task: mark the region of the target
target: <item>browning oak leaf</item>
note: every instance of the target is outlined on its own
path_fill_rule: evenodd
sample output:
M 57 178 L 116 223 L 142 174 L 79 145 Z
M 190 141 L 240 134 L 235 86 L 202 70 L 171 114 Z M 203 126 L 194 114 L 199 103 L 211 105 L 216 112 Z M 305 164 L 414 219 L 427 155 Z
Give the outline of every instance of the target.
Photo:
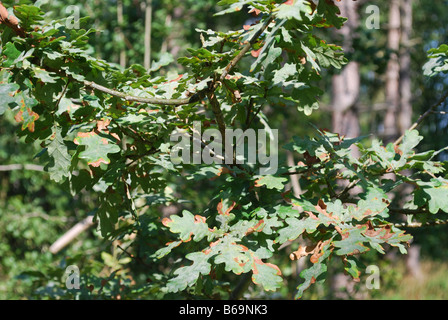
M 180 239 L 184 242 L 190 241 L 192 236 L 194 241 L 197 242 L 201 240 L 206 237 L 212 237 L 213 235 L 212 231 L 209 228 L 204 217 L 198 215 L 194 215 L 190 212 L 186 210 L 182 211 L 182 216 L 172 215 L 168 218 L 164 218 L 162 221 L 163 225 L 169 228 L 172 233 L 178 233 Z
M 21 87 L 17 84 L 13 83 L 0 83 L 0 115 L 2 115 L 7 109 L 11 103 L 15 103 L 16 101 L 15 92 Z
M 248 263 L 251 259 L 249 251 L 247 247 L 238 244 L 231 239 L 231 237 L 225 237 L 218 245 L 212 248 L 217 248 L 214 250 L 219 250 L 219 253 L 213 261 L 217 264 L 225 264 L 225 271 L 229 272 L 230 271 L 238 275 L 242 273 L 247 273 L 250 269 L 250 264 Z
M 363 226 L 354 227 L 350 227 L 341 231 L 346 235 L 342 240 L 332 242 L 336 248 L 339 248 L 334 252 L 338 255 L 352 255 L 361 253 L 365 252 L 369 250 L 363 243 L 369 241 L 363 236 L 367 229 L 367 226 L 363 225 Z
M 20 108 L 18 113 L 16 114 L 14 119 L 18 123 L 23 123 L 21 128 L 23 132 L 27 128 L 30 132 L 34 132 L 35 128 L 35 121 L 39 119 L 39 115 L 31 109 L 38 104 L 37 100 L 28 96 L 28 95 L 23 92 L 21 92 L 16 95 L 17 100 L 16 101 L 19 105 Z
M 323 253 L 313 265 L 309 268 L 304 270 L 300 273 L 300 277 L 306 280 L 297 287 L 297 292 L 294 299 L 300 299 L 303 295 L 304 291 L 310 287 L 313 284 L 317 282 L 321 283 L 321 282 L 325 281 L 325 276 L 327 269 L 327 265 L 323 262 L 329 257 L 332 252 L 332 248 L 330 244 L 331 243 L 327 243 L 323 249 Z
M 258 257 L 254 257 L 252 268 L 253 273 L 252 277 L 252 281 L 256 284 L 263 286 L 265 291 L 275 291 L 280 288 L 283 282 L 282 274 L 278 266 L 270 263 L 265 263 L 260 259 Z
M 99 167 L 101 163 L 108 164 L 110 163 L 110 159 L 108 158 L 108 154 L 120 152 L 120 147 L 115 143 L 115 139 L 111 136 L 107 134 L 94 131 L 89 132 L 79 132 L 77 137 L 73 140 L 75 144 L 85 146 L 86 149 L 79 154 L 79 158 L 86 160 L 88 164 L 94 167 Z

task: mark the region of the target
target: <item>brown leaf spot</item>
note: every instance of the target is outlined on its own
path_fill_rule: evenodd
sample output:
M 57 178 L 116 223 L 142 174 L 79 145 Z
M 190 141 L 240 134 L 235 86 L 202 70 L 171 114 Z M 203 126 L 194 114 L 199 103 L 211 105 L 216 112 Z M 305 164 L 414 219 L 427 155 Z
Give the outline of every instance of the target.
M 393 233 L 391 231 L 391 227 L 389 224 L 382 229 L 386 231 L 384 235 L 379 238 L 384 239 L 386 240 L 392 237 L 393 235 Z
M 248 12 L 251 13 L 256 13 L 254 14 L 258 16 L 261 12 L 261 10 L 254 8 L 253 8 Z
M 236 256 L 233 260 L 241 267 L 243 267 L 246 263 L 247 262 L 239 261 L 239 260 Z
M 23 116 L 22 118 L 23 112 L 24 111 L 19 111 L 15 116 L 14 118 L 16 122 L 21 123 L 19 122 L 23 121 Z
M 211 248 L 217 245 L 221 242 L 221 239 L 219 239 L 216 241 L 209 244 L 211 245 L 209 245 Z
M 175 79 L 168 81 L 170 83 L 179 81 L 183 76 L 183 74 L 180 75 Z
M 100 159 L 94 162 L 88 162 L 88 164 L 94 167 L 99 167 L 101 163 L 107 164 L 110 163 L 102 158 L 100 158 Z
M 77 136 L 81 138 L 84 138 L 89 137 L 95 134 L 94 132 L 78 132 Z M 76 139 L 75 137 L 74 143 L 78 145 L 79 145 L 79 143 Z
M 263 263 L 267 266 L 277 270 L 277 275 L 282 275 L 280 268 L 276 265 L 271 263 Z
M 260 49 L 256 50 L 252 50 L 251 53 L 251 55 L 255 58 L 257 58 L 259 55 L 262 49 L 261 47 Z
M 217 206 L 217 210 L 220 215 L 229 215 L 231 210 L 235 207 L 236 203 L 234 200 L 232 204 L 225 212 L 222 211 L 223 207 L 223 202 L 221 199 L 221 201 Z
M 251 234 L 255 232 L 260 232 L 263 228 L 264 221 L 263 219 L 259 221 L 255 226 L 248 229 L 245 235 L 246 235 L 246 236 Z M 262 226 L 261 228 L 259 227 Z
M 394 149 L 395 153 L 399 154 L 401 157 L 403 154 L 402 149 L 401 151 L 398 145 L 394 145 Z
M 169 227 L 169 225 L 172 221 L 172 220 L 168 218 L 164 218 L 163 220 L 162 218 L 162 224 L 167 227 Z
M 103 131 L 107 130 L 107 128 L 110 123 L 110 119 L 104 119 L 106 120 L 101 120 L 97 121 L 97 128 L 99 131 Z
M 294 260 L 298 260 L 303 257 L 307 256 L 313 252 L 315 247 L 316 246 L 299 246 L 299 248 L 295 251 L 290 254 L 290 259 L 294 261 Z
M 323 255 L 323 252 L 316 252 L 311 256 L 310 261 L 311 262 L 314 264 L 318 262 L 319 258 Z
M 206 218 L 202 216 L 198 215 L 195 215 L 194 220 L 195 220 L 194 223 L 196 224 L 200 223 L 204 223 L 206 222 Z
M 305 211 L 311 219 L 315 220 L 319 220 L 319 218 L 311 212 L 309 211 Z
M 12 16 L 10 16 L 7 18 L 11 25 L 12 24 L 14 26 L 18 26 L 19 23 L 16 17 Z

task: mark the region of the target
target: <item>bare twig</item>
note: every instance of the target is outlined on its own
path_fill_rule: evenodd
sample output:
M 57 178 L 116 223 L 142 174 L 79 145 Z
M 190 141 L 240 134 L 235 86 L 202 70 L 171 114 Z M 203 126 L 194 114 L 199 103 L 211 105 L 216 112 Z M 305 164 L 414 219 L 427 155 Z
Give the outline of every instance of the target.
M 95 224 L 93 221 L 93 216 L 90 216 L 86 218 L 79 222 L 68 231 L 55 242 L 50 246 L 49 251 L 54 254 L 58 253 L 60 251 L 74 240 L 77 236 L 91 227 Z
M 212 109 L 213 113 L 214 113 L 217 124 L 223 140 L 225 141 L 225 131 L 226 127 L 224 118 L 219 102 L 216 97 L 214 91 L 208 93 L 208 98 L 210 102 Z
M 395 227 L 404 228 L 417 228 L 433 226 L 442 225 L 446 225 L 448 224 L 448 220 L 439 220 L 439 219 L 434 221 L 423 223 L 418 222 L 408 223 L 400 223 L 394 224 Z
M 8 171 L 21 170 L 38 171 L 42 172 L 44 171 L 44 167 L 39 165 L 27 164 L 21 165 L 23 164 L 10 164 L 8 165 L 0 165 L 0 171 Z
M 413 130 L 420 125 L 423 120 L 429 116 L 435 109 L 444 103 L 444 102 L 448 97 L 448 92 L 446 93 L 445 93 L 439 101 L 428 109 L 425 113 L 420 116 L 419 119 L 407 130 L 409 131 Z M 404 133 L 402 136 L 397 139 L 394 143 L 394 145 L 397 145 L 401 143 L 404 137 Z
M 148 104 L 165 105 L 172 105 L 177 106 L 184 105 L 197 102 L 204 96 L 206 90 L 201 91 L 194 95 L 189 98 L 181 99 L 176 99 L 154 98 L 148 98 L 138 97 L 130 95 L 114 90 L 105 87 L 95 83 L 91 81 L 82 81 L 85 86 L 102 92 L 122 99 L 129 102 L 135 102 Z

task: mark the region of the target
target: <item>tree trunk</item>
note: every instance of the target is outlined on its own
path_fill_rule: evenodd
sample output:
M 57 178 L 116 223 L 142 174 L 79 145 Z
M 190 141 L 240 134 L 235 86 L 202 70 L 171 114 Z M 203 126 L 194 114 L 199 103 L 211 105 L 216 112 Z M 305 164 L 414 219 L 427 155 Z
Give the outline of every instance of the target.
M 410 47 L 409 45 L 411 37 L 413 20 L 412 19 L 412 0 L 402 0 L 401 3 L 402 26 L 401 35 L 400 64 L 400 107 L 398 121 L 399 132 L 401 136 L 412 124 L 412 98 L 411 75 L 410 71 L 411 69 L 411 60 Z
M 397 122 L 400 100 L 400 76 L 399 78 L 400 68 L 398 52 L 400 45 L 400 38 L 401 34 L 400 29 L 400 4 L 399 0 L 391 0 L 389 10 L 388 48 L 391 52 L 386 73 L 386 82 L 385 93 L 387 106 L 387 111 L 384 120 L 384 142 L 386 143 L 393 142 L 399 135 Z
M 332 111 L 332 131 L 341 135 L 352 138 L 356 137 L 360 135 L 360 128 L 358 112 L 358 102 L 360 91 L 360 76 L 359 63 L 355 61 L 351 61 L 341 70 L 340 74 L 334 75 L 332 79 L 332 99 L 331 103 Z M 336 31 L 336 35 L 341 36 L 343 40 L 342 47 L 345 53 L 353 52 L 353 42 L 357 29 L 360 25 L 360 19 L 358 11 L 359 3 L 352 1 L 344 1 L 342 2 L 336 2 L 341 12 L 341 16 L 347 17 L 348 19 L 342 28 Z M 351 279 L 343 274 L 339 273 L 332 276 L 330 280 L 330 295 L 336 298 L 340 298 L 339 293 L 341 289 L 348 288 L 351 284 Z M 360 156 L 358 148 L 352 148 L 351 152 L 354 157 Z
M 119 57 L 119 63 L 121 67 L 125 68 L 126 66 L 126 52 L 124 42 L 125 44 L 125 38 L 122 27 L 123 27 L 124 22 L 123 9 L 123 2 L 122 0 L 118 0 L 117 3 L 117 19 L 118 25 L 117 32 L 122 42 Z
M 412 99 L 411 64 L 410 48 L 409 44 L 411 37 L 413 25 L 413 21 L 412 16 L 413 12 L 412 5 L 412 0 L 401 0 L 401 44 L 399 60 L 400 64 L 400 106 L 397 123 L 400 135 L 404 134 L 407 129 L 409 129 L 412 124 Z M 418 245 L 412 244 L 408 250 L 408 254 L 406 257 L 407 272 L 418 280 L 423 279 L 423 273 L 420 266 L 420 246 Z M 409 200 L 413 188 L 407 184 L 401 192 L 402 204 Z M 405 175 L 409 176 L 411 173 L 406 170 Z
M 145 48 L 144 57 L 144 68 L 149 69 L 151 65 L 151 44 L 152 22 L 152 0 L 146 0 L 145 11 L 145 31 L 144 44 Z
M 359 64 L 355 61 L 351 61 L 343 68 L 340 74 L 333 76 L 332 81 L 332 131 L 348 137 L 356 137 L 360 135 L 360 129 L 357 106 L 360 89 L 360 79 Z M 342 49 L 347 53 L 353 50 L 353 41 L 356 29 L 360 26 L 360 20 L 358 12 L 358 3 L 351 1 L 337 3 L 341 11 L 341 15 L 348 18 L 347 22 L 340 30 L 335 31 L 343 37 Z

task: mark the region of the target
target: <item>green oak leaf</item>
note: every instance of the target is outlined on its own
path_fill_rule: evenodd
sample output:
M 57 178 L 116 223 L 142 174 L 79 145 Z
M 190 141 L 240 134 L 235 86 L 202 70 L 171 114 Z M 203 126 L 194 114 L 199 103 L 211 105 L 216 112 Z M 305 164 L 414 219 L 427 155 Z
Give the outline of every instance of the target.
M 348 207 L 348 212 L 351 217 L 359 221 L 360 221 L 367 217 L 371 217 L 377 215 L 383 216 L 387 216 L 388 212 L 388 206 L 390 202 L 386 194 L 382 189 L 376 188 L 368 188 L 366 193 L 360 197 L 363 198 L 358 202 L 356 207 L 352 206 Z
M 6 58 L 7 59 L 2 62 L 2 67 L 8 68 L 9 67 L 14 64 L 15 60 L 19 57 L 22 52 L 18 50 L 12 42 L 7 42 L 4 46 L 2 53 Z
M 403 138 L 402 143 L 399 145 L 399 149 L 403 152 L 403 156 L 407 156 L 414 155 L 414 151 L 413 150 L 423 139 L 424 138 L 418 134 L 420 133 L 416 130 L 410 130 L 412 131 L 407 130 Z
M 332 250 L 329 249 L 329 243 L 323 249 L 323 255 L 319 257 L 318 261 L 309 268 L 304 270 L 300 273 L 300 277 L 306 280 L 297 287 L 297 292 L 295 296 L 296 299 L 300 299 L 303 295 L 304 291 L 308 289 L 312 284 L 316 283 L 321 283 L 325 281 L 325 275 L 327 271 L 327 266 L 324 262 L 329 256 L 331 254 Z
M 167 290 L 174 293 L 180 291 L 182 291 L 196 283 L 200 275 L 208 275 L 211 270 L 211 264 L 208 262 L 209 256 L 202 252 L 196 252 L 186 255 L 186 259 L 193 261 L 192 265 L 179 268 L 174 273 L 176 277 L 169 279 L 167 285 Z
M 226 237 L 217 244 L 217 248 L 214 250 L 219 250 L 219 253 L 213 261 L 217 264 L 225 264 L 225 270 L 228 272 L 232 272 L 238 275 L 242 273 L 247 273 L 250 269 L 250 263 L 248 263 L 251 259 L 247 248 L 241 245 L 236 244 L 230 237 Z
M 31 109 L 38 104 L 37 100 L 31 97 L 25 92 L 19 92 L 16 96 L 17 100 L 16 100 L 20 107 L 19 111 L 15 116 L 15 121 L 22 124 L 21 128 L 23 132 L 27 128 L 30 132 L 34 132 L 35 126 L 35 121 L 39 119 L 39 115 Z
M 296 76 L 297 74 L 297 69 L 295 64 L 291 63 L 286 63 L 283 67 L 279 69 L 274 72 L 274 76 L 272 80 L 274 84 L 278 85 L 282 85 L 285 81 L 286 82 L 289 77 Z
M 283 177 L 277 177 L 270 175 L 265 175 L 267 176 L 263 176 L 256 180 L 256 182 L 255 186 L 258 187 L 265 186 L 269 189 L 272 189 L 283 190 L 285 184 L 287 183 L 288 179 Z
M 429 211 L 434 214 L 438 213 L 440 210 L 448 213 L 448 181 L 441 178 L 437 179 L 432 179 L 431 183 L 427 183 L 424 187 L 420 188 L 415 191 L 415 202 L 418 206 L 422 206 L 427 202 Z
M 261 285 L 265 291 L 275 291 L 282 286 L 283 282 L 280 269 L 276 265 L 269 263 L 265 263 L 257 258 L 254 260 L 252 272 L 253 270 L 252 281 L 256 284 Z
M 205 237 L 210 237 L 212 234 L 206 222 L 204 217 L 198 215 L 194 215 L 185 209 L 182 213 L 182 216 L 172 215 L 168 218 L 164 218 L 162 221 L 163 225 L 169 228 L 172 233 L 178 233 L 181 240 L 185 242 L 189 241 L 193 235 L 193 240 L 197 242 L 201 240 Z
M 0 115 L 2 115 L 7 109 L 11 103 L 15 103 L 17 99 L 17 98 L 12 95 L 19 89 L 19 85 L 14 83 L 0 83 Z
M 363 233 L 367 230 L 367 226 L 363 226 L 361 227 L 353 227 L 345 229 L 342 229 L 342 233 L 344 237 L 342 240 L 333 242 L 335 247 L 339 249 L 334 252 L 339 255 L 351 255 L 361 253 L 369 250 L 363 243 L 369 241 L 364 237 Z
M 352 256 L 348 256 L 344 263 L 345 264 L 344 269 L 352 278 L 358 280 L 359 282 L 359 276 L 360 278 L 361 272 L 359 266 L 360 262 Z
M 293 4 L 281 4 L 278 8 L 277 15 L 276 13 L 277 18 L 282 19 L 294 19 L 300 21 L 302 20 L 302 14 L 311 14 L 312 10 L 309 2 L 304 0 L 295 0 Z
M 311 218 L 300 219 L 296 218 L 287 218 L 285 221 L 287 226 L 283 228 L 278 230 L 279 235 L 276 240 L 276 243 L 282 244 L 287 241 L 292 241 L 296 239 L 305 231 L 309 233 L 314 232 L 321 223 L 322 221 Z
M 118 220 L 118 208 L 117 204 L 122 201 L 117 194 L 115 197 L 110 194 L 108 199 L 101 202 L 101 204 L 96 213 L 93 221 L 99 220 L 99 224 L 102 237 L 107 237 L 115 229 L 115 225 Z
M 56 83 L 56 79 L 59 77 L 52 76 L 56 74 L 52 73 L 51 73 L 41 68 L 35 67 L 32 69 L 35 77 L 44 83 Z
M 172 241 L 166 245 L 166 247 L 160 249 L 155 252 L 153 256 L 158 259 L 160 259 L 170 253 L 174 248 L 179 246 L 182 242 L 183 241 Z
M 69 177 L 70 173 L 69 169 L 71 164 L 71 157 L 61 135 L 61 130 L 58 128 L 56 128 L 53 133 L 54 137 L 51 141 L 47 146 L 48 153 L 52 160 L 46 167 L 46 168 L 50 174 L 50 178 L 57 182 L 61 182 L 65 177 Z

